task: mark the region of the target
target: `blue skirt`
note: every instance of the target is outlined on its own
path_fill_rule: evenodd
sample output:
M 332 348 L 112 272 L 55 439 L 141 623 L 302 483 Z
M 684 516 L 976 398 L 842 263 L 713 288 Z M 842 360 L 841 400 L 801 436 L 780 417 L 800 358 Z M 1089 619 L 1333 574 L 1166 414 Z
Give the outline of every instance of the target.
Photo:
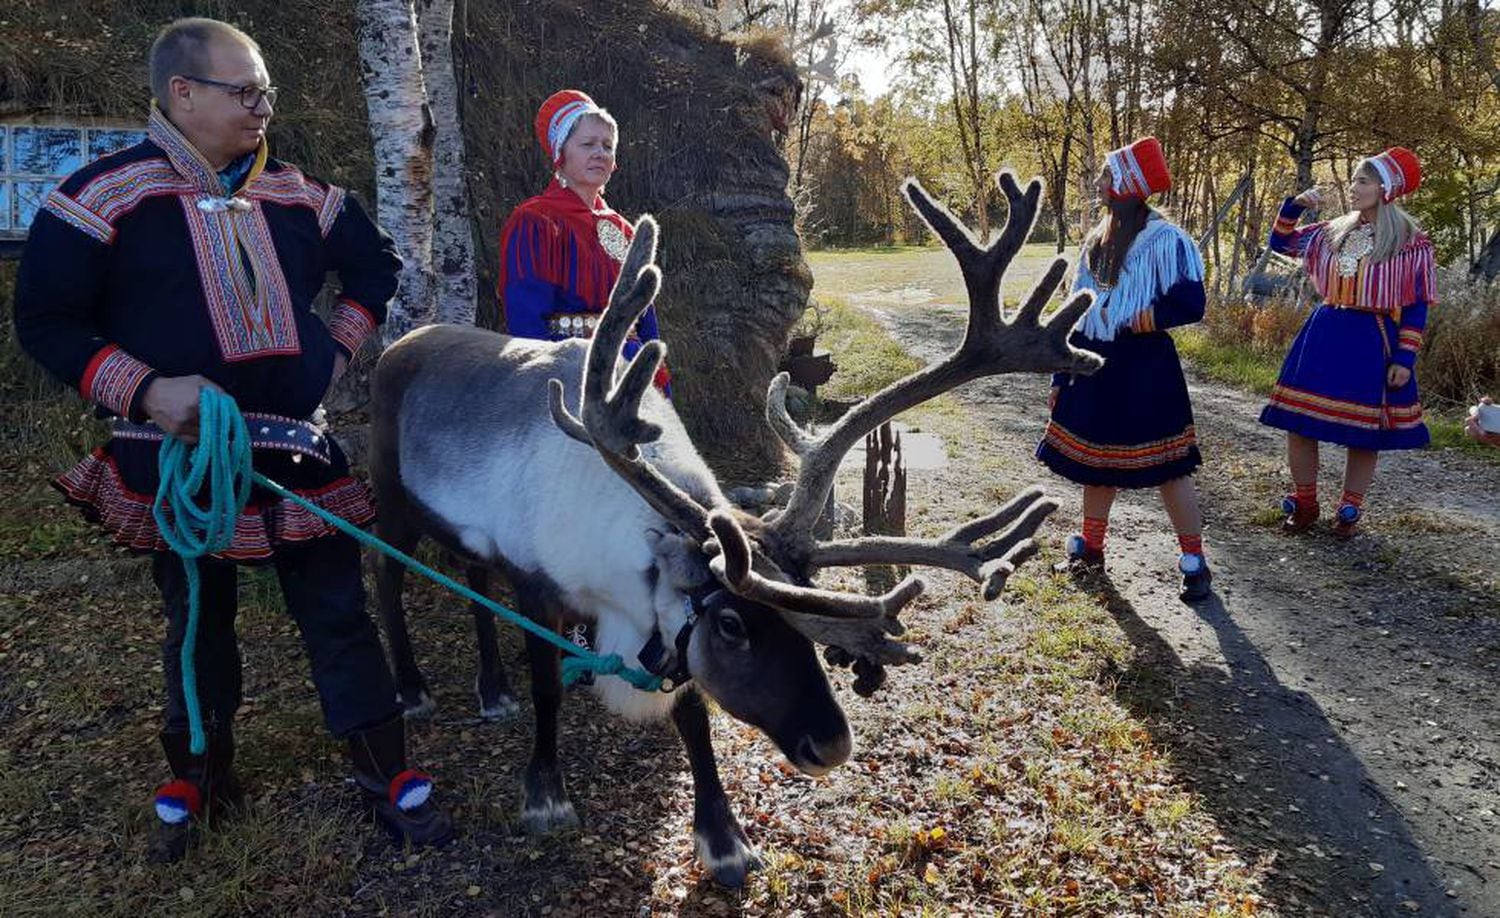
M 1366 450 L 1416 449 L 1426 446 L 1431 438 L 1423 420 L 1415 373 L 1404 386 L 1393 390 L 1386 386 L 1387 370 L 1400 329 L 1392 318 L 1371 312 L 1320 305 L 1312 311 L 1290 348 L 1267 405 L 1260 415 L 1261 423 L 1320 441 Z
M 1057 403 L 1035 455 L 1054 472 L 1077 484 L 1132 488 L 1155 487 L 1192 473 L 1203 462 L 1197 445 L 1190 399 L 1175 346 L 1170 336 L 1160 331 L 1142 334 L 1123 334 L 1112 341 L 1098 341 L 1076 332 L 1070 337 L 1073 344 L 1104 356 L 1105 365 L 1090 376 L 1071 376 L 1060 389 Z

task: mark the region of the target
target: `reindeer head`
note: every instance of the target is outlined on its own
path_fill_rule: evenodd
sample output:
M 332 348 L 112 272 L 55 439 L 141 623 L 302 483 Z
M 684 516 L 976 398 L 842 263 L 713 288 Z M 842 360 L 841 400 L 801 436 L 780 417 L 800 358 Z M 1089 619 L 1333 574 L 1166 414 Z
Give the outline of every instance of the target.
M 817 438 L 806 435 L 791 420 L 785 408 L 786 374 L 773 379 L 767 398 L 767 420 L 801 461 L 789 506 L 757 519 L 726 507 L 708 506 L 686 493 L 644 458 L 639 446 L 661 437 L 661 426 L 641 417 L 640 404 L 666 351 L 659 340 L 644 345 L 617 379 L 615 372 L 627 335 L 659 290 L 661 273 L 654 263 L 657 228 L 651 216 L 641 217 L 606 312 L 588 348 L 579 415 L 569 412 L 560 380 L 550 381 L 552 418 L 565 433 L 593 448 L 675 531 L 652 542 L 667 586 L 692 599 L 698 619 L 678 648 L 701 687 L 734 716 L 765 731 L 797 767 L 818 774 L 846 760 L 851 748 L 848 726 L 812 646 L 826 644 L 831 661 L 854 664 L 857 691 L 869 695 L 883 682 L 884 666 L 916 662 L 919 655 L 895 639 L 904 632 L 898 614 L 925 589 L 922 579 L 911 576 L 884 595 L 872 597 L 816 588 L 812 577 L 823 567 L 895 563 L 957 570 L 982 584 L 986 600 L 997 598 L 1014 569 L 1037 551 L 1031 535 L 1056 506 L 1033 487 L 990 515 L 967 522 L 935 539 L 871 537 L 819 542 L 812 534 L 843 456 L 871 430 L 903 411 L 976 378 L 1008 372 L 1092 371 L 1102 364 L 1098 356 L 1070 347 L 1067 335 L 1092 302 L 1090 293 L 1078 293 L 1046 323 L 1040 317 L 1063 277 L 1068 262 L 1058 257 L 1012 318 L 1004 317 L 999 292 L 1005 270 L 1026 239 L 1036 218 L 1042 183 L 1034 178 L 1023 193 L 1010 172 L 997 177 L 1011 210 L 997 242 L 983 247 L 948 211 L 934 202 L 914 179 L 903 185 L 909 200 L 957 258 L 968 290 L 970 311 L 965 339 L 955 352 L 872 395 Z

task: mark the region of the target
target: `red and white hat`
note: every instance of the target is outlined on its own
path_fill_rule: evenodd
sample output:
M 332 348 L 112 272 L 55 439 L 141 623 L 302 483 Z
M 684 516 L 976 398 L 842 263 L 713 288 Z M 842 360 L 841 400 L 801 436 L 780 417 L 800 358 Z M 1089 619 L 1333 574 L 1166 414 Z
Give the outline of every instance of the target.
M 1124 199 L 1144 199 L 1153 194 L 1165 192 L 1171 188 L 1171 178 L 1160 143 L 1155 137 L 1146 137 L 1106 154 L 1106 163 L 1111 173 L 1111 193 L 1113 197 Z
M 1417 190 L 1421 183 L 1422 175 L 1420 162 L 1413 152 L 1403 147 L 1396 146 L 1366 160 L 1374 169 L 1379 176 L 1383 191 L 1383 199 L 1387 203 Z
M 560 164 L 564 145 L 570 133 L 582 117 L 589 114 L 597 114 L 603 111 L 591 97 L 579 90 L 565 89 L 552 94 L 541 106 L 534 121 L 536 137 L 554 167 Z

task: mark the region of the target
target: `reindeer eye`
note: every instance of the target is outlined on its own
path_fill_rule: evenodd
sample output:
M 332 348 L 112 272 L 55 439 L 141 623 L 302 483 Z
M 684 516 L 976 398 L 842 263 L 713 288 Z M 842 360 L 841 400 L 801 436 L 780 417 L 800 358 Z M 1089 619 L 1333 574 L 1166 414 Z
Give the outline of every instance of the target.
M 728 611 L 723 611 L 716 618 L 716 625 L 721 637 L 728 641 L 735 642 L 740 642 L 746 639 L 745 625 L 736 613 Z

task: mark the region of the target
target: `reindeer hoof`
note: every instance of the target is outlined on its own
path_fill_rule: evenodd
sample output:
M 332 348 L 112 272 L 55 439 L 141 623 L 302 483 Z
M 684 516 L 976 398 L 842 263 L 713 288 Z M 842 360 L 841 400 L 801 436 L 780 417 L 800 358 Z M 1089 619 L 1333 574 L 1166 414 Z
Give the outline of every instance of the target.
M 696 851 L 699 861 L 712 875 L 716 883 L 727 888 L 739 888 L 744 886 L 751 872 L 762 868 L 761 862 L 743 834 L 736 825 L 732 834 L 713 839 L 696 830 L 694 834 Z
M 425 720 L 431 718 L 437 708 L 436 702 L 427 691 L 421 690 L 416 693 L 414 701 L 409 693 L 398 693 L 398 699 L 403 706 L 404 717 L 408 720 Z
M 491 722 L 502 722 L 510 720 L 519 714 L 520 708 L 518 701 L 512 696 L 507 694 L 500 694 L 487 702 L 481 695 L 479 710 L 480 719 Z
M 579 821 L 571 801 L 565 800 L 559 801 L 544 801 L 523 806 L 521 817 L 522 828 L 527 835 L 536 836 L 544 835 L 559 829 L 578 825 Z

